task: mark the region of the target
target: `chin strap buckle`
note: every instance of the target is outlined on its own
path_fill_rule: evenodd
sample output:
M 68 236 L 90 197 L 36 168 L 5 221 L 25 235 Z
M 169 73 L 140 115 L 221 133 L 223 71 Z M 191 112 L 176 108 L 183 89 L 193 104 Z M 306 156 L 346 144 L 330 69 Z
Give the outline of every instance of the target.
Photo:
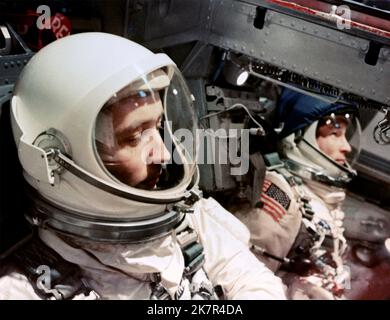
M 194 188 L 188 191 L 185 195 L 183 200 L 173 206 L 173 210 L 186 214 L 190 214 L 194 213 L 194 210 L 193 205 L 197 202 L 202 198 L 202 192 L 197 188 L 199 187 L 194 187 Z
M 184 197 L 184 204 L 187 206 L 191 207 L 203 197 L 203 193 L 202 192 L 198 187 L 195 187 L 193 188 L 187 192 L 187 193 Z

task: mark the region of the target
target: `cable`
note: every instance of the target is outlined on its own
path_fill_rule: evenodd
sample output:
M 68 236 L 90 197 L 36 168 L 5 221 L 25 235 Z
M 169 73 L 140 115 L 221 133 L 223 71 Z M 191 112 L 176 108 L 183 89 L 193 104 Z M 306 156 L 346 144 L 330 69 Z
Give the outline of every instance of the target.
M 255 119 L 245 105 L 244 105 L 240 103 L 237 103 L 223 110 L 217 112 L 211 113 L 200 118 L 200 120 L 204 120 L 204 119 L 212 117 L 217 115 L 223 113 L 227 112 L 238 107 L 240 107 L 244 109 L 252 121 L 257 125 L 260 130 L 261 133 L 264 134 L 264 129 L 260 123 Z M 206 134 L 219 138 L 223 139 L 224 138 L 235 138 L 237 137 L 229 136 L 220 136 L 214 135 L 208 132 L 206 128 L 202 126 L 204 130 L 205 128 L 206 130 Z

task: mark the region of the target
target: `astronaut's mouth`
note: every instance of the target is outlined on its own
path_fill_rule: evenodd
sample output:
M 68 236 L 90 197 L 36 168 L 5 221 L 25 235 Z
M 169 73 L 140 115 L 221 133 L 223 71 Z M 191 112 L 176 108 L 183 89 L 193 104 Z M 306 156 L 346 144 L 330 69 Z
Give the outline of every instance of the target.
M 143 183 L 142 183 L 145 187 L 145 188 L 150 190 L 155 189 L 158 181 L 159 181 L 159 177 L 156 178 L 150 179 L 149 179 Z
M 346 160 L 344 159 L 336 159 L 336 162 L 341 165 L 345 165 Z
M 148 178 L 137 185 L 138 188 L 146 190 L 151 190 L 155 189 L 158 182 L 160 178 L 162 171 L 162 169 L 160 165 L 157 169 L 157 167 L 154 167 L 153 172 L 150 173 Z

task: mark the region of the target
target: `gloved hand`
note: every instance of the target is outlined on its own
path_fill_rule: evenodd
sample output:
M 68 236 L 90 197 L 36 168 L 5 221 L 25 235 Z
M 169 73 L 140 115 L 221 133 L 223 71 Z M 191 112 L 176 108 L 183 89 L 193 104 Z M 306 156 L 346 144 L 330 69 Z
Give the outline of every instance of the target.
M 329 291 L 323 288 L 316 284 L 314 284 L 308 281 L 307 278 L 301 277 L 297 277 L 290 285 L 287 291 L 287 295 L 288 299 L 295 300 L 335 300 L 334 295 Z

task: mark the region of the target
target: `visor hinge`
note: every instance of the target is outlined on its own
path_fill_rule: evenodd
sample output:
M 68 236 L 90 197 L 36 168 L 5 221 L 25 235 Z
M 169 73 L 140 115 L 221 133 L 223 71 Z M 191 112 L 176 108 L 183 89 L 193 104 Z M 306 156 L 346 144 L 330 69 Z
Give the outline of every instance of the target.
M 193 205 L 202 198 L 202 193 L 198 188 L 194 188 L 187 192 L 184 197 L 184 200 L 178 203 L 173 206 L 173 209 L 179 212 L 186 213 L 192 214 L 194 211 Z

